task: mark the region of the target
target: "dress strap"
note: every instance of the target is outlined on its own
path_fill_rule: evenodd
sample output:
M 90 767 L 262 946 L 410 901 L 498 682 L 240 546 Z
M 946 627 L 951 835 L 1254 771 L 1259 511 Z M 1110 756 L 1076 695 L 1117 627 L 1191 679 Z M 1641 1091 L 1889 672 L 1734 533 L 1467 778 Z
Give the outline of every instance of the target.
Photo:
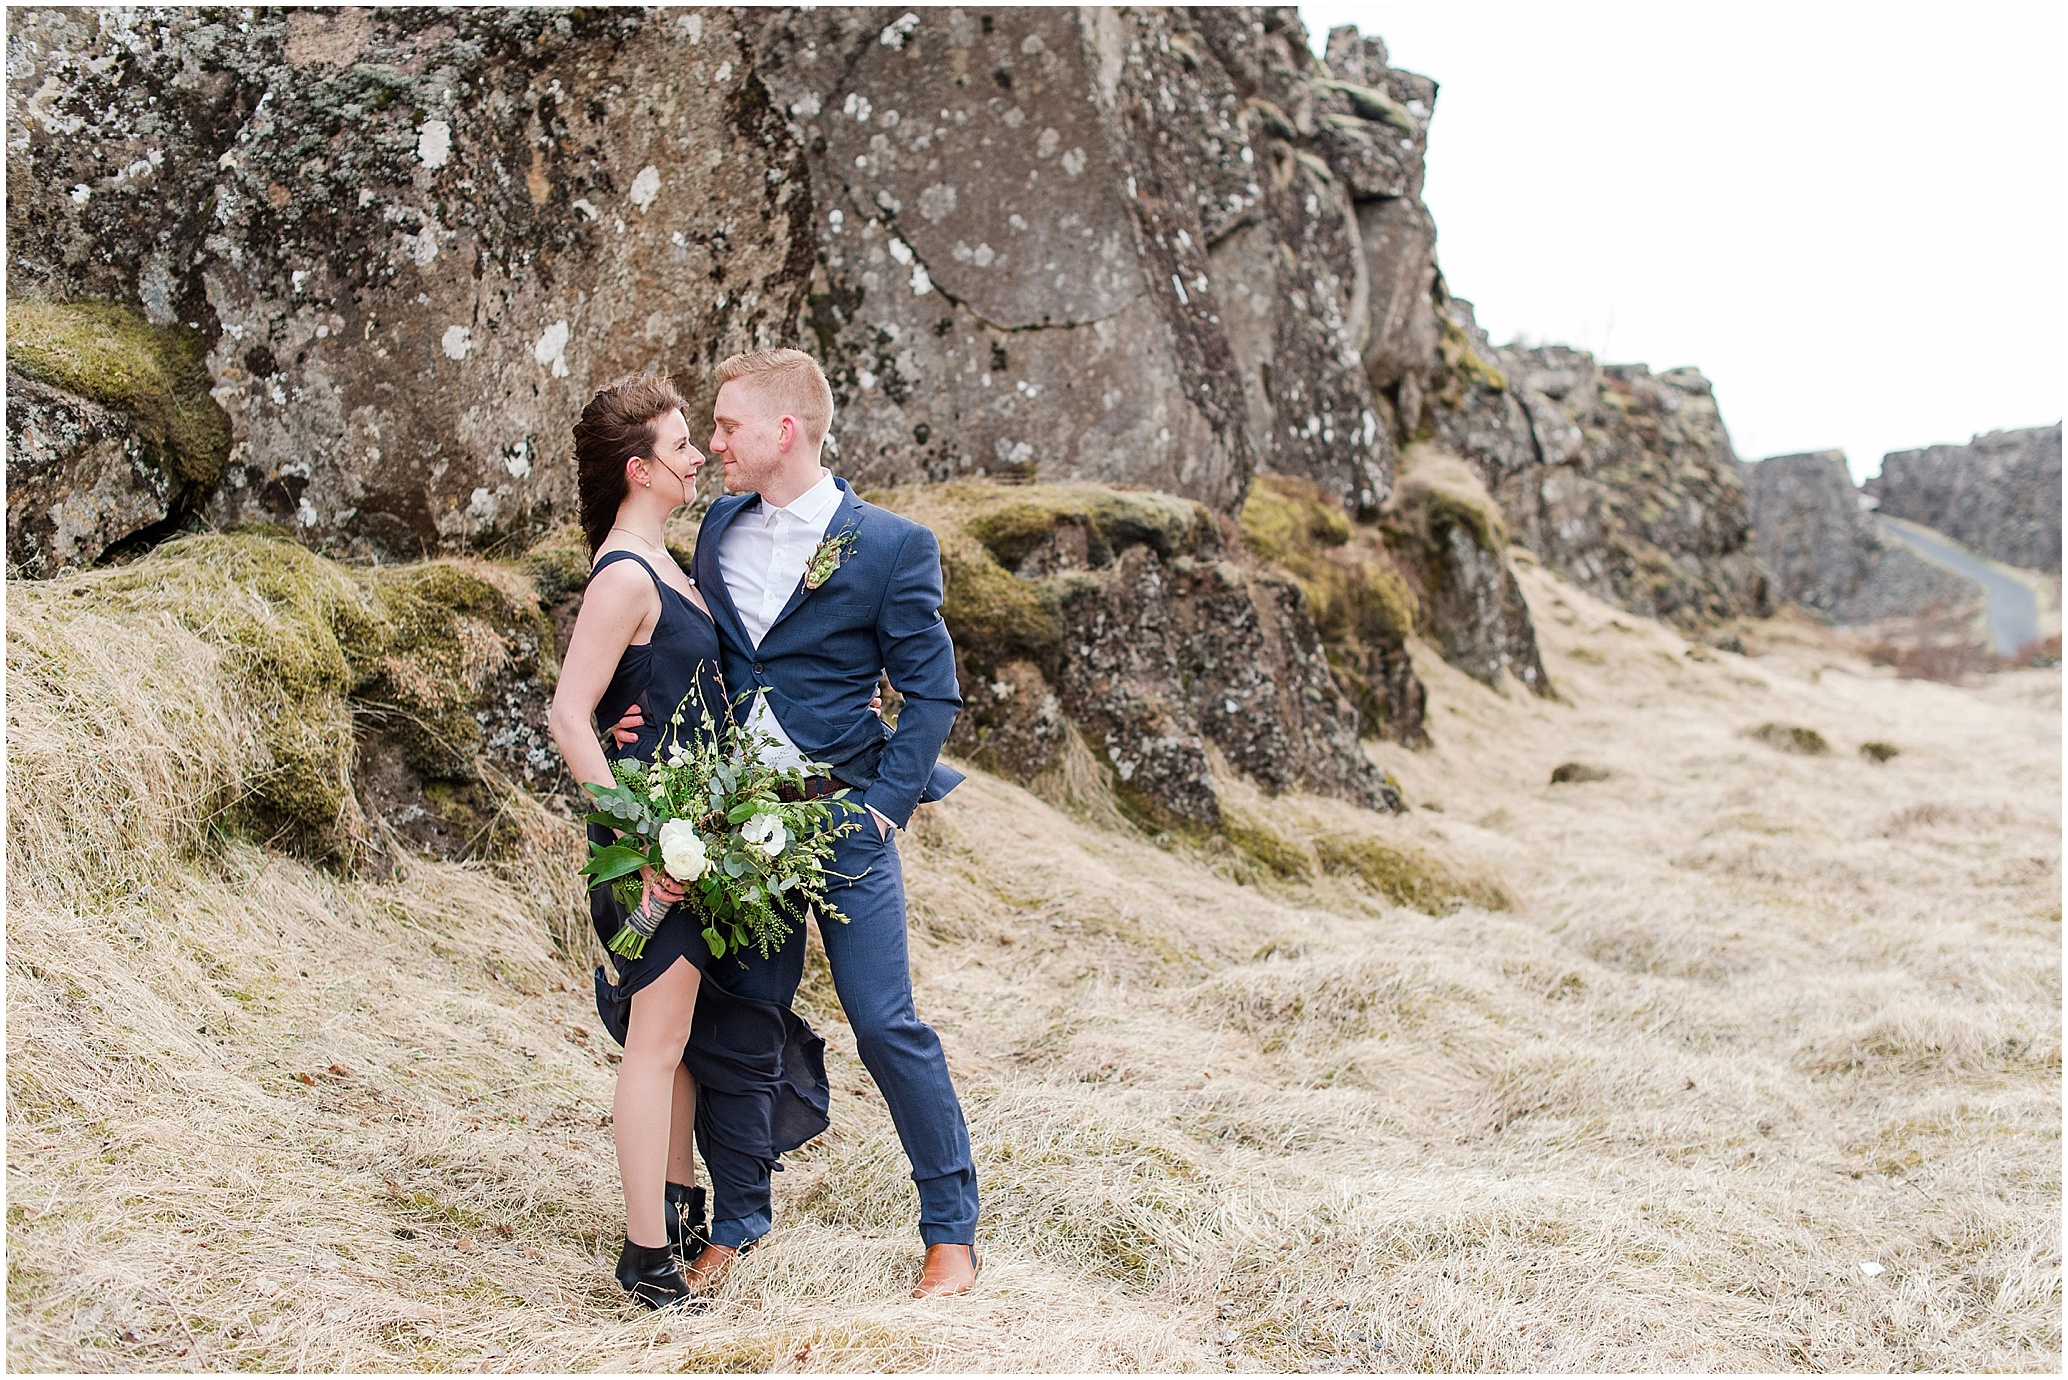
M 606 552 L 595 564 L 585 584 L 592 582 L 598 574 L 610 565 L 622 559 L 628 559 L 639 563 L 659 587 L 668 588 L 648 562 L 636 553 L 622 549 Z

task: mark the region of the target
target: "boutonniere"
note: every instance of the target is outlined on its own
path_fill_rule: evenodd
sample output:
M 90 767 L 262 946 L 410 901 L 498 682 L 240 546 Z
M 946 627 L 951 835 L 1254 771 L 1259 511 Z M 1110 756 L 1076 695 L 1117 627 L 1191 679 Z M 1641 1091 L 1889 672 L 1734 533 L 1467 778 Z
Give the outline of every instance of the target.
M 803 581 L 806 590 L 816 590 L 826 582 L 854 551 L 857 529 L 852 525 L 823 539 L 808 560 Z

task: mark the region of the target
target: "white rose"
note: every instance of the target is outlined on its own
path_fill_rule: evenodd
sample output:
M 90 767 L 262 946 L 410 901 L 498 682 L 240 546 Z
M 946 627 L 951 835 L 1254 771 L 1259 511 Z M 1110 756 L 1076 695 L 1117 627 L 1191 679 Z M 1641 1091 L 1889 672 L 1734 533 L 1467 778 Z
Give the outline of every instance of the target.
M 764 813 L 753 816 L 742 828 L 741 835 L 744 840 L 760 849 L 767 857 L 774 858 L 782 852 L 788 841 L 786 828 L 778 816 Z
M 710 868 L 706 846 L 693 824 L 686 820 L 676 819 L 663 823 L 658 834 L 666 872 L 677 881 L 688 882 L 701 878 Z

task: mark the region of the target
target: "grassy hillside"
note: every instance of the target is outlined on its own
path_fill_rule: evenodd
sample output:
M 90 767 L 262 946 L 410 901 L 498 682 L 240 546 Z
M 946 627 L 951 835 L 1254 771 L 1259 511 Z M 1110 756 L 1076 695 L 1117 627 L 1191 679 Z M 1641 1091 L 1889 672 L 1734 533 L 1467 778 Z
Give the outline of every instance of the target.
M 253 843 L 237 807 L 269 778 L 278 712 L 204 623 L 95 598 L 112 574 L 8 588 L 8 1362 L 15 1369 L 1998 1369 L 2056 1370 L 2060 1352 L 2059 672 L 2015 672 L 1973 689 L 1893 679 L 1782 621 L 1746 630 L 1761 656 L 1714 653 L 1524 569 L 1556 701 L 1487 689 L 1420 649 L 1433 749 L 1374 748 L 1416 808 L 1400 819 L 1227 785 L 1236 844 L 1157 846 L 1087 799 L 1069 813 L 983 773 L 920 821 L 907 844 L 921 1010 L 941 1029 L 969 1113 L 985 1197 L 983 1286 L 965 1301 L 907 1300 L 919 1255 L 905 1165 L 815 958 L 802 1000 L 833 1046 L 834 1128 L 777 1179 L 779 1227 L 703 1316 L 638 1313 L 608 1277 L 620 1223 L 606 1114 L 613 1075 L 569 925 L 574 834 L 514 791 L 501 810 L 510 843 L 491 865 L 411 860 L 346 876 Z M 1828 754 L 1785 752 L 1749 734 L 1764 723 L 1816 729 Z M 1457 882 L 1436 894 L 1386 886 L 1390 857 Z M 1548 784 L 1571 761 L 1606 779 Z

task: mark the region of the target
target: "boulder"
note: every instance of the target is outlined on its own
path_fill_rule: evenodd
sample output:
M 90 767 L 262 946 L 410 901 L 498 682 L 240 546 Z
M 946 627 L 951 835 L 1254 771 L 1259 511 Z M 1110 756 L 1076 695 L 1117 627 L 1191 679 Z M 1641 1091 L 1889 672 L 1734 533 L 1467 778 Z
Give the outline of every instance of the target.
M 1880 473 L 1864 486 L 1884 513 L 1932 527 L 1991 560 L 2034 569 L 2058 570 L 2061 564 L 2062 426 L 1978 434 L 1966 446 L 1937 446 L 1885 455 Z
M 111 551 L 168 532 L 197 507 L 221 476 L 231 440 L 228 420 L 210 395 L 199 333 L 152 325 L 139 311 L 109 302 L 52 303 L 17 299 L 8 318 L 8 565 L 10 575 L 46 576 L 66 567 L 93 564 Z
M 693 377 L 732 349 L 791 340 L 807 286 L 811 221 L 800 150 L 754 73 L 740 17 L 717 11 L 35 9 L 10 14 L 8 98 L 9 296 L 130 303 L 155 322 L 197 331 L 235 443 L 206 516 L 287 524 L 311 545 L 352 557 L 414 556 L 522 538 L 572 505 L 569 429 L 592 388 L 638 368 L 665 368 Z

